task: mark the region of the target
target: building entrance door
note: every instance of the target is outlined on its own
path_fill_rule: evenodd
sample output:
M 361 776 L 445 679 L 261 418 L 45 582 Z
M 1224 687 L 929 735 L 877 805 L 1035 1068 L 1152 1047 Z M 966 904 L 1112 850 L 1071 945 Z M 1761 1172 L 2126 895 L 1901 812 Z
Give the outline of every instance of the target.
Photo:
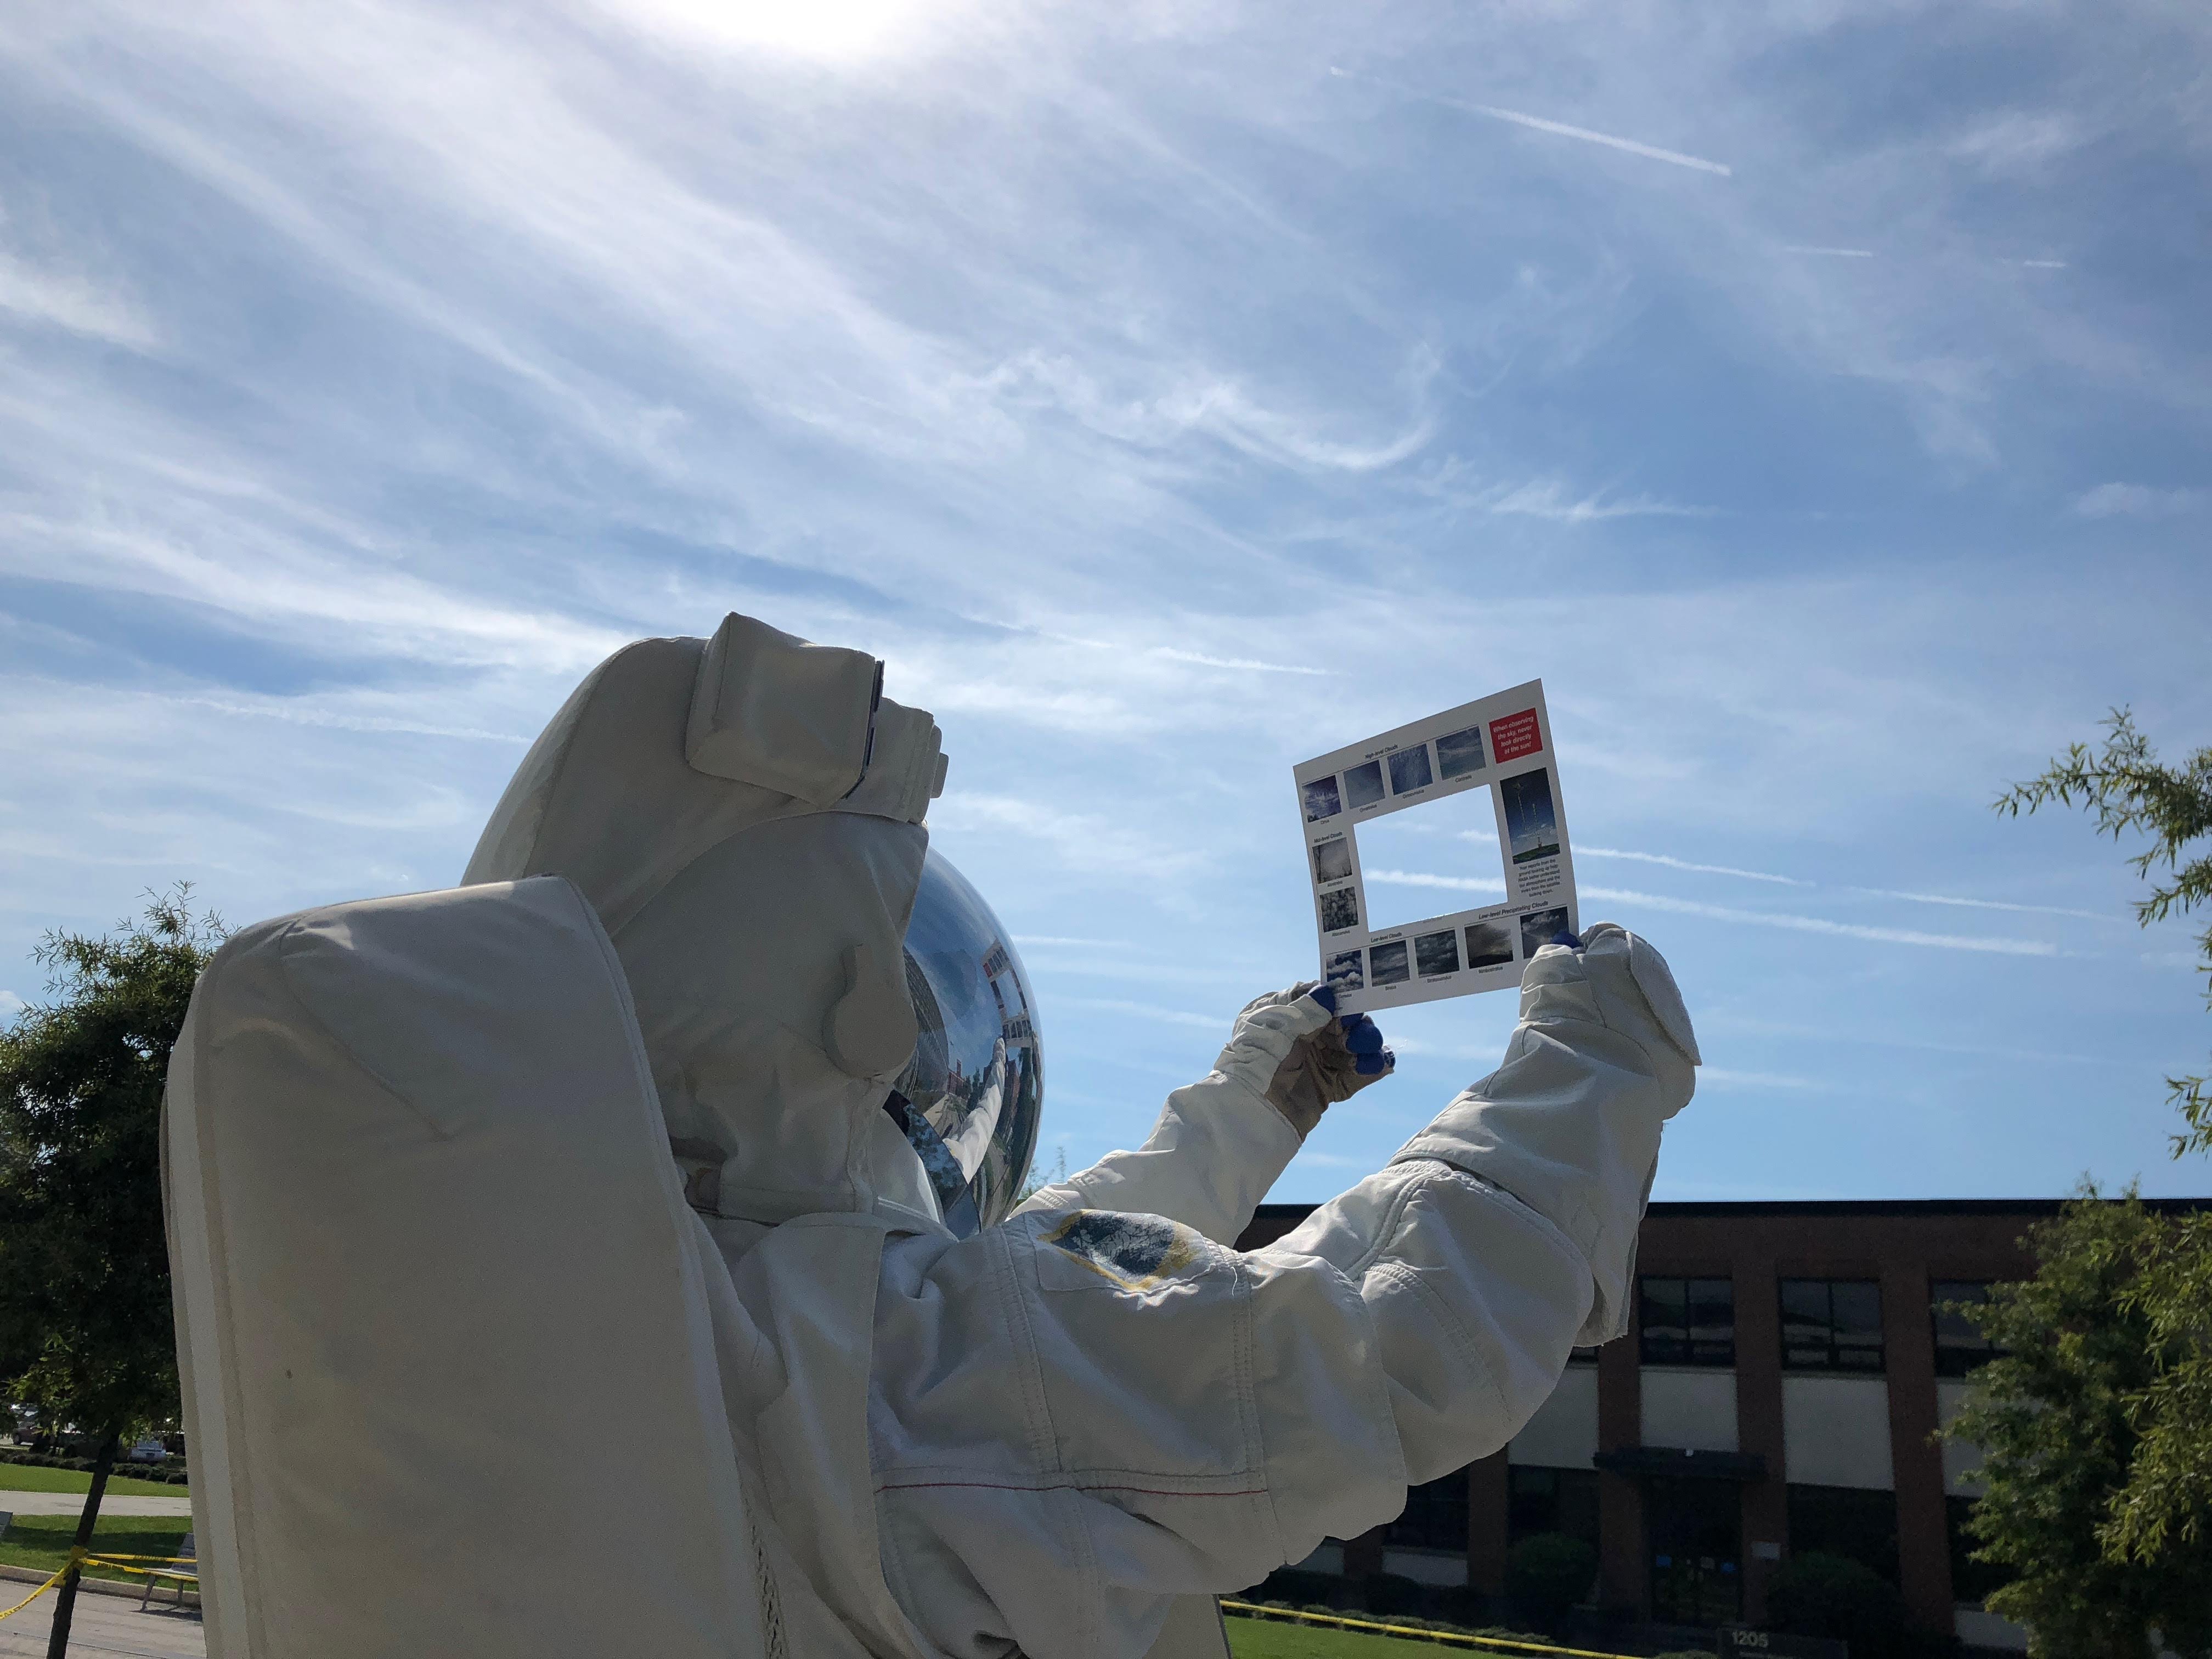
M 1645 1519 L 1650 1564 L 1652 1618 L 1662 1623 L 1710 1626 L 1739 1619 L 1741 1607 L 1740 1490 L 1735 1483 L 1719 1480 L 1650 1479 L 1645 1487 Z

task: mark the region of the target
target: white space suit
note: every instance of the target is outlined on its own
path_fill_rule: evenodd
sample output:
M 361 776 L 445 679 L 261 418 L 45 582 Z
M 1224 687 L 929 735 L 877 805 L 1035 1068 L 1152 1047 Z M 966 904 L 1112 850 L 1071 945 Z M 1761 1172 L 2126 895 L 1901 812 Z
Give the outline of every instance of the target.
M 963 1238 L 942 1224 L 940 1196 L 883 1103 L 915 1044 L 899 958 L 944 767 L 929 717 L 880 698 L 877 664 L 732 617 L 713 640 L 644 641 L 596 670 L 529 752 L 457 890 L 333 907 L 242 930 L 205 975 L 173 1069 L 164 1145 L 210 1653 L 222 1659 L 409 1655 L 866 1656 L 1139 1659 L 1182 1596 L 1231 1590 L 1398 1514 L 1407 1489 L 1496 1449 L 1552 1389 L 1571 1347 L 1624 1329 L 1636 1234 L 1665 1121 L 1690 1098 L 1697 1048 L 1666 964 L 1640 939 L 1606 925 L 1531 962 L 1505 1060 L 1372 1176 L 1270 1249 L 1239 1255 L 1232 1243 L 1300 1140 L 1267 1091 L 1329 1016 L 1311 997 L 1265 999 L 1242 1016 L 1213 1073 L 1170 1097 L 1153 1135 Z

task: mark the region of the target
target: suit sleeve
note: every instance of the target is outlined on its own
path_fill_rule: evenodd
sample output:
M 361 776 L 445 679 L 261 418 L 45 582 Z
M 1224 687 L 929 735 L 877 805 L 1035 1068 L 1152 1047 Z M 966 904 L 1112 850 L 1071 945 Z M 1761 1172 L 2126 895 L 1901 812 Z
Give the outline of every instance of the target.
M 903 1238 L 887 1250 L 878 1291 L 870 1417 L 881 1549 L 892 1593 L 941 1652 L 980 1659 L 1017 1647 L 1037 1659 L 1144 1651 L 1174 1595 L 1242 1589 L 1333 1535 L 1352 1536 L 1398 1514 L 1407 1487 L 1490 1454 L 1510 1438 L 1553 1389 L 1573 1345 L 1609 1334 L 1622 1320 L 1635 1238 L 1665 1119 L 1689 1099 L 1696 1048 L 1671 979 L 1656 951 L 1618 929 L 1596 927 L 1584 950 L 1546 949 L 1524 978 L 1522 1018 L 1500 1069 L 1466 1091 L 1382 1170 L 1326 1206 L 1278 1245 L 1241 1255 L 1168 1218 L 1090 1207 L 1035 1211 L 968 1241 Z
M 1179 1223 L 1220 1245 L 1232 1245 L 1302 1144 L 1298 1132 L 1267 1099 L 1267 1089 L 1296 1041 L 1328 1018 L 1316 1005 L 1292 1005 L 1246 1009 L 1208 1076 L 1170 1095 L 1149 1137 L 1139 1150 L 1113 1152 L 1091 1167 L 1032 1195 L 1015 1213 L 1021 1215 L 1062 1214 L 1081 1209 L 1156 1216 Z

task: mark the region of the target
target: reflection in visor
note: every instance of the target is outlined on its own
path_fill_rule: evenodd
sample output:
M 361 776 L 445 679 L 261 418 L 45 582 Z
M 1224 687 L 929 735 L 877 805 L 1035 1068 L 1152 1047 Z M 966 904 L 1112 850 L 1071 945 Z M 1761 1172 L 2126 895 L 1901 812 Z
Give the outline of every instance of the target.
M 1035 1149 L 1041 1114 L 1041 1061 L 1032 994 L 1020 963 L 987 904 L 952 866 L 933 851 L 927 857 L 905 945 L 906 978 L 921 1033 L 915 1056 L 886 1104 L 928 1170 L 949 1226 L 963 1236 L 1004 1218 L 1014 1206 Z

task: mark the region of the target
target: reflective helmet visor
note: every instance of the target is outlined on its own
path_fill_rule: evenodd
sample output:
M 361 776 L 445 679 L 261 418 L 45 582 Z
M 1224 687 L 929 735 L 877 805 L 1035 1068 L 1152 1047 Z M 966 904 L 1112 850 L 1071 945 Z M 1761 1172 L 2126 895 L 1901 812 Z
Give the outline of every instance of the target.
M 905 944 L 905 972 L 921 1033 L 915 1053 L 887 1105 L 929 1172 L 948 1226 L 963 1237 L 1003 1219 L 1016 1205 L 1034 1154 L 1041 1116 L 1042 1069 L 1033 994 L 1017 953 L 988 905 L 951 864 L 933 850 L 927 856 Z

